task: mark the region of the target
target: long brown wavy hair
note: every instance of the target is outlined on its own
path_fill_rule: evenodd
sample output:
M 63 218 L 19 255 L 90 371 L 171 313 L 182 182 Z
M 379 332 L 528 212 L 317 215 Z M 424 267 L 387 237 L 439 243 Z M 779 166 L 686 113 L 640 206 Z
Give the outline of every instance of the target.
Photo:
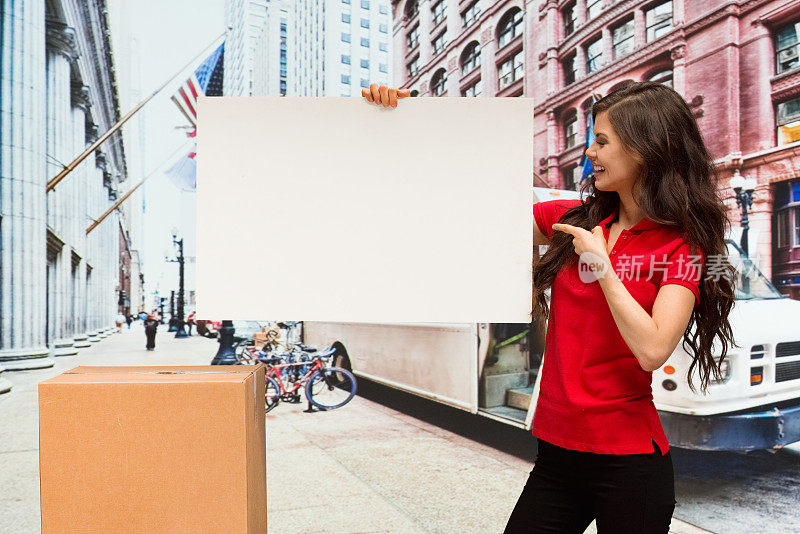
M 727 249 L 724 237 L 730 225 L 726 208 L 718 194 L 716 172 L 693 115 L 683 98 L 671 88 L 656 82 L 638 82 L 613 92 L 596 102 L 592 109 L 593 120 L 600 112 L 607 112 L 607 118 L 627 151 L 640 157 L 644 161 L 641 173 L 634 184 L 634 198 L 646 217 L 660 224 L 678 227 L 689 244 L 692 253 L 699 247 L 707 258 L 716 254 L 715 270 L 721 276 L 707 277 L 705 264 L 701 277 L 699 303 L 693 311 L 683 337 L 683 347 L 692 358 L 688 373 L 688 384 L 693 392 L 692 373 L 698 368 L 702 392 L 706 392 L 710 379 L 721 380 L 721 365 L 728 351 L 728 342 L 737 347 L 728 318 L 735 301 L 733 283 L 735 270 L 727 260 Z M 572 242 L 572 236 L 564 232 L 555 232 L 548 250 L 533 267 L 534 303 L 532 317 L 543 321 L 550 314 L 544 293 L 563 266 L 578 261 Z M 581 186 L 582 204 L 566 211 L 559 221 L 589 230 L 611 214 L 621 201 L 616 191 L 603 191 L 595 188 L 595 178 L 592 174 Z M 712 353 L 712 346 L 717 335 L 720 339 L 721 353 L 717 360 Z

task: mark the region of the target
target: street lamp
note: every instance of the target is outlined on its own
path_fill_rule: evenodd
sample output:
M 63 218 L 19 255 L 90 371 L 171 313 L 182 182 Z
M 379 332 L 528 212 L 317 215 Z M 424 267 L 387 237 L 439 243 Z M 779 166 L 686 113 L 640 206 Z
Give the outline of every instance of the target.
M 743 178 L 740 174 L 739 169 L 736 169 L 730 183 L 731 187 L 735 193 L 737 205 L 742 208 L 741 222 L 742 234 L 740 245 L 745 254 L 749 256 L 748 243 L 748 231 L 749 227 L 748 208 L 752 206 L 753 200 L 753 193 L 757 184 L 756 180 L 747 175 Z
M 184 263 L 183 238 L 177 239 L 178 232 L 177 228 L 173 228 L 172 232 L 173 244 L 177 246 L 178 250 L 177 260 L 168 260 L 173 262 L 177 261 L 179 264 L 179 287 L 177 307 L 177 331 L 175 337 L 180 338 L 188 337 L 185 327 L 184 304 Z

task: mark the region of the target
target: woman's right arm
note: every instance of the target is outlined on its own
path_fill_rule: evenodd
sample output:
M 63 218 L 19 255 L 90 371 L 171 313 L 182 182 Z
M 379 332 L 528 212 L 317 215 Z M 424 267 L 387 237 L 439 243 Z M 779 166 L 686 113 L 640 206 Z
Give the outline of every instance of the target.
M 535 218 L 533 220 L 533 242 L 534 246 L 539 245 L 550 245 L 552 240 L 543 234 L 538 225 Z

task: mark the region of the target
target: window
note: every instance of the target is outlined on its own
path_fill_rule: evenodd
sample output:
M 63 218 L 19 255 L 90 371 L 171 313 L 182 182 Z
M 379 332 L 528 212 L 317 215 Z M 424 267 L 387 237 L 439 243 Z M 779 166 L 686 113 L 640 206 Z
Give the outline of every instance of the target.
M 407 34 L 406 39 L 407 48 L 410 50 L 414 48 L 418 45 L 419 33 L 419 24 L 418 24 Z
M 800 247 L 800 181 L 786 182 L 776 184 L 777 186 L 775 201 L 774 205 L 777 213 L 777 246 L 782 248 L 785 247 Z
M 462 19 L 463 27 L 468 27 L 473 23 L 478 20 L 481 12 L 480 6 L 478 0 L 476 0 L 470 4 L 465 11 L 463 11 L 461 15 Z
M 363 28 L 367 28 L 367 30 L 370 26 L 369 21 L 369 19 L 361 18 L 360 21 L 360 26 Z
M 431 8 L 432 14 L 432 27 L 437 25 L 444 20 L 445 16 L 446 8 L 445 0 L 440 0 Z
M 462 76 L 471 72 L 480 66 L 481 62 L 481 57 L 479 45 L 478 41 L 472 41 L 465 49 L 461 57 L 461 72 Z
M 417 57 L 407 64 L 407 70 L 409 77 L 411 77 L 415 76 L 418 72 L 419 68 L 418 63 L 418 57 Z
M 379 47 L 380 51 L 387 52 L 388 50 L 388 44 L 384 42 L 380 42 L 379 45 Z
M 523 50 L 521 50 L 512 57 L 508 59 L 501 64 L 499 69 L 498 86 L 498 90 L 501 90 L 522 77 L 524 73 L 524 61 Z
M 432 43 L 433 49 L 433 54 L 437 54 L 443 50 L 447 44 L 446 39 L 446 31 L 444 31 L 435 38 Z
M 363 59 L 361 59 L 360 64 L 362 68 L 369 68 L 369 60 Z
M 600 38 L 591 43 L 586 47 L 587 73 L 591 73 L 599 69 L 602 65 L 602 39 Z
M 570 35 L 574 32 L 577 21 L 576 4 L 572 3 L 565 8 L 562 12 L 562 18 L 564 26 L 564 38 Z
M 361 87 L 364 88 L 369 88 L 370 84 L 368 79 L 361 78 L 360 81 Z
M 351 63 L 351 59 L 349 55 L 343 55 L 345 54 L 341 55 L 341 61 L 343 64 L 347 64 L 349 65 Z
M 446 90 L 446 84 L 447 78 L 445 69 L 441 68 L 434 75 L 431 82 L 431 92 L 433 96 L 440 96 L 444 94 Z
M 576 145 L 577 139 L 577 111 L 574 108 L 565 115 L 564 122 L 564 129 L 565 149 L 568 149 Z
M 796 141 L 800 141 L 800 97 L 795 99 L 780 103 L 777 106 L 776 120 L 777 126 L 777 144 L 780 145 L 791 143 Z
M 776 55 L 776 75 L 795 68 L 800 67 L 800 61 L 798 57 L 800 53 L 800 22 L 796 22 L 789 26 L 782 29 L 777 32 L 775 45 Z
M 382 33 L 388 33 L 388 25 L 386 24 L 381 23 L 380 25 L 379 23 L 379 31 Z
M 384 14 L 388 14 L 388 9 L 386 5 L 381 4 L 379 7 L 379 13 Z
M 612 45 L 613 59 L 615 60 L 631 53 L 634 47 L 634 20 L 630 18 L 630 20 L 612 30 Z
M 667 1 L 651 9 L 646 12 L 646 41 L 649 42 L 656 39 L 669 31 L 672 26 L 672 1 Z
M 575 82 L 577 75 L 577 61 L 578 57 L 576 53 L 573 53 L 572 55 L 564 60 L 562 64 L 562 68 L 564 73 L 564 85 L 567 86 Z
M 350 0 L 342 0 L 342 3 L 345 4 L 350 5 Z
M 341 77 L 341 82 L 345 84 L 350 84 L 350 76 L 348 75 L 342 74 Z
M 482 91 L 481 81 L 479 78 L 476 82 L 465 88 L 461 92 L 462 97 L 477 97 L 481 95 Z
M 370 5 L 369 0 L 361 0 L 361 8 L 365 9 L 369 9 L 370 7 Z
M 507 44 L 516 36 L 522 34 L 523 28 L 523 20 L 522 11 L 517 7 L 513 12 L 506 14 L 500 24 L 498 44 L 498 49 L 501 48 Z
M 408 20 L 412 19 L 418 15 L 418 0 L 408 0 L 405 10 L 405 16 Z
M 341 33 L 341 40 L 344 42 L 350 42 L 350 34 L 348 33 Z
M 660 83 L 665 85 L 671 88 L 673 87 L 673 74 L 672 70 L 664 70 L 666 71 L 661 71 L 654 74 L 649 77 L 648 80 Z
M 603 7 L 603 0 L 586 0 L 586 21 L 590 20 L 597 16 L 602 11 Z
M 362 37 L 360 42 L 362 47 L 368 47 L 370 46 L 370 42 L 368 38 L 364 38 Z
M 342 13 L 342 17 L 341 18 L 342 22 L 349 23 L 350 23 L 350 15 L 346 13 Z
M 379 71 L 382 73 L 388 73 L 388 65 L 386 64 L 381 64 L 383 63 L 379 64 Z
M 566 190 L 578 190 L 582 173 L 582 168 L 578 162 L 569 166 L 562 171 L 563 182 L 564 182 L 563 188 Z

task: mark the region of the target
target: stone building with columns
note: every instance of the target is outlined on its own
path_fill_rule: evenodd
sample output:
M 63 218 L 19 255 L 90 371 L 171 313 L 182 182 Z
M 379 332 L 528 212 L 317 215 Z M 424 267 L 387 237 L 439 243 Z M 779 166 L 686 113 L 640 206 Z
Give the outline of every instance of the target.
M 86 228 L 111 206 L 117 195 L 118 184 L 126 179 L 125 156 L 120 138 L 115 134 L 48 193 L 45 184 L 119 118 L 104 0 L 0 0 L 0 18 L 3 53 L 0 76 L 0 305 L 0 371 L 52 367 L 54 356 L 69 356 L 110 334 L 117 309 L 120 219 L 115 213 L 87 236 Z
M 800 300 L 800 39 L 800 3 L 795 0 L 572 0 L 393 0 L 395 86 L 412 88 L 412 94 L 423 96 L 522 96 L 534 98 L 534 185 L 578 190 L 592 90 L 604 95 L 632 81 L 654 80 L 671 86 L 689 103 L 719 170 L 719 188 L 730 209 L 734 237 L 740 234 L 741 212 L 729 183 L 736 170 L 757 180 L 752 206 L 748 210 L 750 225 L 750 255 L 781 292 Z

